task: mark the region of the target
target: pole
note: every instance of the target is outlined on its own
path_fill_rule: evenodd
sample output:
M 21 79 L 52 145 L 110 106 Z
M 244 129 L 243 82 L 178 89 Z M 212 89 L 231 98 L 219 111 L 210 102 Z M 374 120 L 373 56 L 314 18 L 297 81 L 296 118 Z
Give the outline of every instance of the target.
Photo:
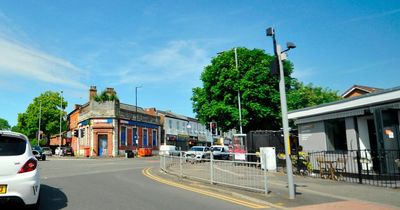
M 138 116 L 137 109 L 137 91 L 138 87 L 135 87 L 135 106 L 136 112 L 135 110 L 136 119 L 136 123 L 138 119 L 138 118 L 137 114 Z
M 40 146 L 39 142 L 40 144 L 40 140 L 41 134 L 40 136 L 41 124 L 41 110 L 42 102 L 40 99 L 40 103 L 39 118 L 39 124 L 38 129 L 39 127 L 38 134 L 38 140 L 37 145 Z
M 239 117 L 240 133 L 241 134 L 243 134 L 242 126 L 242 122 L 241 105 L 240 88 L 240 86 L 238 86 L 238 101 Z M 238 63 L 237 48 L 234 48 L 235 56 L 235 61 L 236 69 L 238 72 L 239 78 L 240 76 L 240 74 L 238 68 Z
M 63 108 L 62 103 L 63 105 L 63 91 L 61 91 L 61 102 L 60 106 L 61 110 L 60 115 L 60 130 L 59 128 L 60 132 L 60 136 L 59 145 L 60 153 L 59 153 L 61 156 L 61 152 L 62 136 L 62 120 Z
M 285 155 L 286 159 L 287 174 L 288 178 L 289 198 L 294 200 L 295 196 L 295 192 L 293 178 L 292 164 L 291 161 L 289 154 L 289 130 L 287 112 L 287 107 L 286 94 L 284 76 L 283 67 L 281 57 L 281 51 L 280 46 L 276 44 L 275 35 L 273 35 L 275 54 L 277 56 L 280 74 L 279 90 L 280 94 L 281 103 L 282 121 L 284 136 Z

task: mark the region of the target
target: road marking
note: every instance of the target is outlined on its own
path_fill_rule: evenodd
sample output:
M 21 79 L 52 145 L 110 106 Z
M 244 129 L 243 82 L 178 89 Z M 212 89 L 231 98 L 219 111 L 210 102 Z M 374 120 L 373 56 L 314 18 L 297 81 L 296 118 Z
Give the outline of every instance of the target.
M 151 168 L 147 168 L 142 170 L 143 175 L 144 175 L 149 178 L 168 185 L 183 189 L 194 192 L 211 197 L 217 198 L 218 199 L 223 200 L 240 205 L 250 208 L 257 209 L 266 209 L 271 207 L 269 206 L 261 205 L 243 200 L 216 193 L 207 191 L 205 190 L 199 189 L 181 184 L 161 178 L 151 174 L 150 172 Z

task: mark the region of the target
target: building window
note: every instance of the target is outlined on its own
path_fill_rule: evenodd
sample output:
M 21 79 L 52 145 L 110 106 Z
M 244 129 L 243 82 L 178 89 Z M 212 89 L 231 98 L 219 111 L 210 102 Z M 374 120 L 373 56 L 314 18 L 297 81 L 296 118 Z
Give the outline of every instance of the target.
M 325 121 L 325 129 L 327 140 L 327 150 L 343 151 L 347 151 L 347 147 L 346 128 L 345 119 L 341 118 L 343 119 L 337 119 L 329 120 Z
M 121 146 L 126 146 L 126 127 L 122 126 L 121 127 Z
M 133 131 L 132 134 L 133 132 L 132 137 L 132 145 L 137 145 L 137 128 L 136 127 L 131 130 Z
M 152 144 L 153 146 L 157 146 L 157 130 L 153 130 L 152 133 Z
M 178 130 L 180 130 L 180 126 L 179 121 L 176 121 L 177 129 Z
M 143 129 L 143 147 L 149 146 L 148 145 L 148 130 L 147 129 Z
M 173 120 L 169 119 L 169 128 L 172 129 L 172 121 Z

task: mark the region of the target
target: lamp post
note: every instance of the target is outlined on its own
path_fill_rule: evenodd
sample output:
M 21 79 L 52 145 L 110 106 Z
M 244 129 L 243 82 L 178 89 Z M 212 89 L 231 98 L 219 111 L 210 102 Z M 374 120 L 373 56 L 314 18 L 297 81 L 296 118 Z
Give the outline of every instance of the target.
M 283 127 L 284 139 L 285 152 L 287 172 L 288 180 L 289 196 L 290 200 L 295 198 L 295 192 L 293 178 L 292 164 L 289 155 L 289 130 L 287 113 L 287 109 L 286 94 L 284 76 L 282 61 L 282 54 L 287 51 L 295 47 L 294 43 L 288 43 L 288 49 L 284 51 L 281 51 L 280 45 L 276 44 L 275 31 L 272 27 L 266 30 L 266 36 L 272 36 L 274 49 L 274 53 L 278 62 L 279 72 L 280 77 L 279 88 L 281 103 L 282 123 Z
M 238 86 L 238 101 L 239 117 L 240 133 L 241 134 L 243 134 L 242 126 L 242 122 L 241 105 L 240 88 L 240 86 Z M 238 67 L 238 61 L 237 50 L 236 46 L 234 50 L 235 54 L 235 61 L 236 69 L 238 72 L 239 77 L 240 75 L 240 73 Z
M 40 105 L 39 114 L 39 118 L 38 133 L 38 138 L 37 136 L 38 140 L 37 145 L 40 146 L 40 142 L 41 134 L 40 136 L 41 124 L 41 116 L 42 102 L 40 98 Z
M 61 91 L 61 102 L 60 106 L 61 110 L 60 115 L 60 130 L 59 128 L 60 134 L 59 147 L 60 151 L 59 155 L 61 155 L 61 151 L 62 137 L 62 122 L 63 108 L 62 103 L 63 105 L 63 91 Z
M 239 117 L 239 122 L 240 130 L 240 134 L 243 134 L 242 126 L 242 122 L 241 105 L 241 99 L 240 90 L 240 86 L 238 86 L 238 101 Z M 234 50 L 235 58 L 235 67 L 238 73 L 238 78 L 240 77 L 240 73 L 238 67 L 238 60 L 237 49 L 235 46 Z M 221 54 L 225 52 L 226 51 L 223 51 L 216 54 Z
M 135 89 L 135 106 L 136 112 L 135 110 L 136 119 L 136 123 L 138 121 L 138 117 L 137 104 L 137 90 L 138 88 L 142 88 L 142 85 L 138 86 L 136 86 Z

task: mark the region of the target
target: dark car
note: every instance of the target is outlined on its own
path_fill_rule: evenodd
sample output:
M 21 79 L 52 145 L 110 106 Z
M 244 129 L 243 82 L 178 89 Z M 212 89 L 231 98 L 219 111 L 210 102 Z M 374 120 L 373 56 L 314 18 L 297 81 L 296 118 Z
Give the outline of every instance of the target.
M 36 158 L 37 160 L 41 160 L 45 161 L 46 159 L 46 155 L 41 152 L 42 151 L 34 150 L 33 148 L 32 153 Z
M 69 146 L 65 147 L 64 155 L 67 156 L 74 156 L 73 150 L 72 147 L 67 147 Z

